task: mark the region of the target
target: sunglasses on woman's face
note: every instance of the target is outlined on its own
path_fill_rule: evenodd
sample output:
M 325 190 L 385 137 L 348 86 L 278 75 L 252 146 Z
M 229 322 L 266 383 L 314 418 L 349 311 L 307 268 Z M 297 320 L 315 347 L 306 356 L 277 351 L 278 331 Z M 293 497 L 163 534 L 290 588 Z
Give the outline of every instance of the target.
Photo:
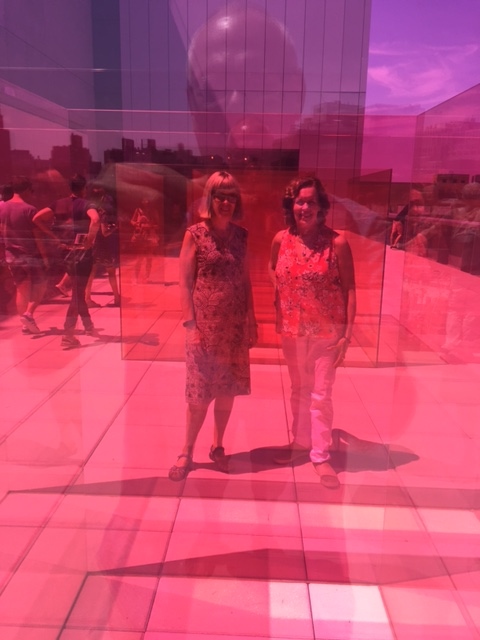
M 222 203 L 226 201 L 230 204 L 234 204 L 237 202 L 238 196 L 235 194 L 229 194 L 218 192 L 213 195 L 213 199 L 218 203 Z

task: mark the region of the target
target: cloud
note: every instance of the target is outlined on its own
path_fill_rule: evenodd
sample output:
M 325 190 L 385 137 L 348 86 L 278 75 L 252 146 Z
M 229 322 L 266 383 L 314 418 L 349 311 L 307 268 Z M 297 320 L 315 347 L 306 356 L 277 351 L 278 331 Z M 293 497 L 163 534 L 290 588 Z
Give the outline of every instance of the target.
M 474 84 L 480 82 L 480 46 L 475 43 L 468 43 L 463 45 L 439 46 L 417 44 L 410 46 L 409 42 L 374 43 L 370 48 L 370 62 L 368 72 L 368 80 L 367 99 L 369 103 L 393 101 L 398 104 L 419 103 L 427 107 L 437 104 L 468 88 Z
M 433 54 L 441 56 L 446 56 L 453 60 L 460 61 L 478 53 L 480 49 L 480 45 L 473 43 L 468 43 L 460 45 L 424 45 L 416 43 L 406 42 L 387 42 L 383 43 L 371 43 L 369 50 L 370 56 L 397 57 L 401 58 L 410 57 L 416 57 L 420 55 L 429 55 Z
M 418 69 L 418 65 L 411 65 L 403 64 L 401 65 L 389 66 L 383 65 L 379 67 L 371 67 L 368 72 L 370 79 L 388 89 L 389 93 L 391 97 L 409 97 L 411 100 L 414 96 L 418 99 L 430 98 L 444 91 L 446 83 L 452 82 L 452 74 L 448 67 L 442 66 Z

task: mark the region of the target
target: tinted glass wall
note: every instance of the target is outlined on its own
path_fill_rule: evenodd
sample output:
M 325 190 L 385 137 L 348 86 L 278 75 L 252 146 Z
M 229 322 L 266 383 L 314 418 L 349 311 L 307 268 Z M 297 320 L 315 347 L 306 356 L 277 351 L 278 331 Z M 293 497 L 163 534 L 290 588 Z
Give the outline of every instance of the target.
M 28 46 L 23 44 L 18 6 L 7 5 L 4 16 L 6 67 L 3 72 L 3 182 L 12 174 L 28 174 L 36 178 L 35 203 L 39 208 L 68 193 L 67 179 L 76 171 L 102 182 L 117 202 L 121 231 L 121 286 L 137 307 L 147 293 L 134 286 L 137 247 L 133 247 L 131 219 L 142 198 L 152 201 L 158 223 L 158 243 L 152 257 L 156 282 L 178 282 L 175 260 L 185 225 L 195 219 L 204 180 L 212 170 L 227 166 L 245 186 L 245 224 L 250 229 L 256 305 L 261 310 L 261 345 L 266 348 L 277 345 L 266 267 L 272 236 L 284 224 L 281 203 L 285 186 L 298 172 L 316 174 L 323 180 L 332 201 L 330 224 L 349 233 L 359 271 L 359 325 L 366 326 L 355 360 L 374 362 L 377 356 L 383 253 L 384 219 L 388 204 L 388 191 L 373 189 L 376 209 L 357 207 L 364 114 L 370 10 L 369 2 L 264 1 L 260 2 L 182 1 L 158 2 L 106 2 L 87 11 L 83 3 L 73 4 L 67 17 L 60 7 L 52 22 L 46 9 L 35 8 L 37 27 L 28 22 Z M 159 348 L 131 347 L 158 322 L 158 306 L 179 316 L 179 303 L 171 293 L 158 288 L 154 294 L 156 301 L 144 315 L 122 307 L 122 330 L 126 339 L 124 355 L 143 357 L 181 357 L 181 343 L 164 351 L 162 342 L 172 340 L 171 331 L 159 330 Z M 72 30 L 73 22 L 87 35 L 80 43 Z M 49 47 L 43 45 L 42 34 L 48 34 Z M 370 252 L 364 248 L 376 236 Z
M 31 636 L 67 634 L 69 638 L 120 628 L 123 635 L 169 632 L 251 636 L 407 638 L 476 637 L 478 624 L 479 353 L 479 152 L 478 3 L 471 1 L 427 3 L 403 0 L 65 0 L 5 0 L 0 6 L 0 184 L 21 173 L 34 180 L 33 204 L 40 209 L 69 194 L 68 179 L 77 171 L 105 189 L 115 208 L 119 232 L 121 308 L 96 310 L 108 328 L 73 353 L 60 351 L 60 308 L 66 301 L 55 288 L 63 268 L 52 260 L 44 309 L 51 326 L 41 337 L 19 334 L 12 277 L 0 255 L 1 369 L 2 417 L 0 518 L 4 532 L 0 617 L 9 637 L 24 637 L 23 618 L 32 623 Z M 272 463 L 272 451 L 290 436 L 289 381 L 275 327 L 273 288 L 266 271 L 272 238 L 285 224 L 282 202 L 285 186 L 300 173 L 315 173 L 324 183 L 332 206 L 326 223 L 344 232 L 353 250 L 359 307 L 345 367 L 337 371 L 335 407 L 338 449 L 332 455 L 342 486 L 334 492 L 321 487 L 310 462 L 280 467 Z M 180 308 L 179 251 L 186 227 L 198 220 L 206 178 L 217 169 L 231 170 L 241 186 L 260 343 L 250 351 L 254 374 L 251 397 L 238 399 L 226 440 L 235 473 L 221 475 L 208 457 L 211 434 L 204 429 L 186 487 L 168 481 L 168 471 L 180 449 L 184 425 L 184 327 Z M 147 234 L 137 234 L 134 221 L 145 214 L 152 222 Z M 388 89 L 373 98 L 372 81 Z M 458 86 L 459 71 L 466 69 L 467 85 Z M 247 589 L 246 604 L 236 596 L 238 587 Z

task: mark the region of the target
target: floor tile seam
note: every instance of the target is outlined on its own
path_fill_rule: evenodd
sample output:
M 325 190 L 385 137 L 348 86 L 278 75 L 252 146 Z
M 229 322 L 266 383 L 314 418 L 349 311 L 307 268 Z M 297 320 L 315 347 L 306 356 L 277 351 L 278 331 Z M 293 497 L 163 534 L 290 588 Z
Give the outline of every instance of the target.
M 397 471 L 400 486 L 408 495 L 413 507 L 417 510 L 420 509 L 432 509 L 458 511 L 469 511 L 473 509 L 466 506 L 459 506 L 455 508 L 451 505 L 445 506 L 441 506 L 436 503 L 433 505 L 423 504 L 419 504 L 419 502 L 410 491 L 415 492 L 419 490 L 434 491 L 443 492 L 445 488 L 413 486 L 407 483 L 408 476 L 402 476 L 402 474 Z M 476 489 L 456 487 L 447 487 L 447 491 L 457 491 L 465 499 L 469 497 L 478 495 L 478 490 Z
M 68 495 L 70 489 L 74 486 L 78 479 L 84 472 L 85 466 L 88 462 L 99 445 L 105 436 L 125 404 L 126 400 L 125 401 L 107 424 L 101 435 L 98 438 L 95 444 L 93 445 L 89 454 L 78 467 L 77 471 L 72 477 L 68 484 L 63 487 L 58 493 L 50 491 L 45 491 L 45 493 L 61 496 L 58 501 L 58 503 L 55 508 L 47 519 L 46 524 L 60 504 L 62 500 Z M 10 490 L 6 492 L 4 499 L 0 500 L 0 505 L 6 497 L 12 493 L 18 494 L 23 493 L 31 494 L 31 490 Z
M 480 637 L 480 627 L 476 623 L 461 595 L 460 590 L 456 586 L 452 579 L 451 575 L 448 575 L 452 584 L 452 588 L 451 590 L 453 598 L 470 631 L 472 632 L 472 638 L 474 633 L 478 639 Z
M 180 507 L 182 498 L 181 494 L 178 497 L 176 508 L 172 520 L 172 524 L 169 532 L 164 546 L 164 550 L 162 556 L 162 565 L 165 563 L 169 548 L 172 541 L 173 531 Z M 143 632 L 146 633 L 147 631 L 154 607 L 159 586 L 161 577 L 161 574 L 158 574 L 156 581 L 156 587 L 153 591 L 149 605 L 148 610 L 145 617 L 145 622 Z
M 285 419 L 285 423 L 287 426 L 287 438 L 290 439 L 291 427 L 289 421 L 289 417 L 287 395 L 288 391 L 285 386 L 287 378 L 282 375 L 282 368 L 285 369 L 286 367 L 283 363 L 278 363 L 282 393 L 283 404 Z M 292 467 L 292 480 L 294 492 L 294 499 L 289 502 L 294 502 L 297 506 L 297 514 L 299 518 L 299 495 L 297 489 L 298 484 L 295 477 L 294 467 Z M 279 347 L 279 351 L 281 351 L 281 347 Z
M 68 383 L 72 377 L 78 373 L 79 369 L 75 369 L 70 376 L 51 391 L 40 401 L 23 417 L 12 426 L 9 431 L 0 436 L 0 445 L 5 444 L 10 437 L 23 425 L 40 409 L 51 400 L 54 395 L 60 390 L 63 385 Z
M 47 395 L 32 408 L 23 418 L 16 422 L 7 434 L 3 434 L 0 438 L 0 445 L 6 442 L 7 439 L 19 428 L 24 424 L 40 409 L 52 399 L 55 395 L 57 393 L 77 375 L 86 363 L 83 363 L 72 370 L 70 374 L 53 388 L 53 389 L 49 391 Z
M 451 593 L 460 612 L 464 619 L 466 625 L 470 632 L 472 632 L 472 640 L 473 640 L 473 633 L 475 633 L 476 637 L 480 639 L 480 632 L 478 627 L 475 623 L 463 602 L 459 603 L 457 598 L 461 597 L 457 594 L 457 590 L 454 584 L 452 584 L 452 589 L 449 589 L 448 592 Z M 383 604 L 388 617 L 392 632 L 395 639 L 398 637 L 395 631 L 395 626 L 394 619 L 391 615 L 390 610 L 384 589 L 394 588 L 401 589 L 410 590 L 412 586 L 402 586 L 403 583 L 395 583 L 391 584 L 379 584 L 378 587 Z M 439 590 L 443 593 L 448 590 L 446 589 Z M 447 571 L 446 576 L 451 579 Z M 402 624 L 400 620 L 398 624 Z
M 244 538 L 247 537 L 255 540 L 259 539 L 268 538 L 275 539 L 279 538 L 301 542 L 306 539 L 302 532 L 301 524 L 298 525 L 298 533 L 275 532 L 274 529 L 283 529 L 285 525 L 281 524 L 262 524 L 257 526 L 267 529 L 273 532 L 266 532 L 252 533 L 250 529 L 254 529 L 257 525 L 256 521 L 251 522 L 241 523 L 245 528 L 250 527 L 249 532 L 240 530 L 237 522 L 225 522 L 225 529 L 216 523 L 212 521 L 210 526 L 217 527 L 213 531 L 208 529 L 198 528 L 194 532 L 186 527 L 184 528 L 179 524 L 179 528 L 175 528 L 175 522 L 173 525 L 171 536 L 183 535 L 187 534 L 192 535 L 211 535 L 226 536 L 230 539 Z M 238 527 L 235 531 L 231 527 Z M 303 544 L 301 549 L 303 552 Z
M 254 528 L 258 526 L 269 530 L 282 529 L 286 526 L 282 523 L 271 523 L 259 524 L 255 520 L 248 522 L 224 521 L 220 524 L 212 525 L 218 528 L 208 533 L 238 537 L 266 538 L 277 537 L 306 541 L 329 541 L 344 542 L 347 546 L 352 539 L 357 540 L 359 533 L 363 536 L 363 541 L 370 543 L 378 542 L 377 535 L 385 535 L 385 528 L 367 529 L 361 527 L 322 526 L 321 531 L 322 535 L 313 535 L 303 529 L 310 529 L 309 525 L 302 525 L 302 521 L 299 522 L 298 533 L 248 533 L 241 531 L 232 531 L 229 527 L 241 525 Z M 162 528 L 139 524 L 138 526 L 112 526 L 99 523 L 90 524 L 73 520 L 69 522 L 64 519 L 57 521 L 52 521 L 52 515 L 46 523 L 36 524 L 25 522 L 10 522 L 1 525 L 0 529 L 16 529 L 47 530 L 115 531 L 119 532 L 134 531 L 148 533 L 167 533 L 172 535 L 193 533 L 182 523 L 175 529 L 176 520 L 174 516 L 169 524 Z M 415 534 L 422 533 L 415 530 L 393 532 L 393 530 L 387 530 L 389 543 L 397 541 L 406 544 L 415 543 L 411 536 L 405 539 L 404 533 Z M 435 551 L 437 556 L 441 558 L 442 554 L 427 535 L 425 538 Z M 207 533 L 206 528 L 195 529 L 195 533 Z M 404 556 L 411 555 L 405 551 Z M 204 521 L 198 523 L 203 526 Z M 334 534 L 341 533 L 341 537 Z M 462 558 L 465 556 L 456 556 Z
M 158 357 L 170 338 L 175 332 L 181 324 L 181 319 L 179 318 L 177 323 L 165 339 L 162 346 L 155 356 L 155 360 L 151 360 L 151 362 L 157 361 Z M 168 310 L 164 309 L 160 309 L 160 314 L 156 318 L 149 326 L 145 328 L 142 335 L 140 338 L 144 336 L 148 333 L 152 331 L 156 324 Z M 134 350 L 136 346 L 141 341 L 140 339 L 135 343 L 133 343 L 131 348 L 125 355 L 124 359 L 128 359 L 128 353 Z M 122 334 L 120 330 L 120 338 L 122 338 Z
M 371 413 L 368 408 L 364 398 L 355 385 L 356 392 L 359 396 L 359 400 L 361 405 L 366 413 L 374 429 L 378 439 L 378 443 L 384 446 L 389 446 L 389 443 L 384 442 L 376 423 Z M 352 380 L 352 384 L 354 384 L 354 380 Z M 334 427 L 335 428 L 341 428 L 339 427 Z
M 60 640 L 61 636 L 62 636 L 64 631 L 67 629 L 68 621 L 74 610 L 78 602 L 81 595 L 83 589 L 88 579 L 89 573 L 90 572 L 86 571 L 77 591 L 71 602 L 69 609 L 65 616 L 64 621 L 57 626 L 59 632 L 56 640 Z
M 73 530 L 85 532 L 93 532 L 98 531 L 109 532 L 113 531 L 118 533 L 130 531 L 135 531 L 139 533 L 170 533 L 172 526 L 161 528 L 144 527 L 138 526 L 134 527 L 130 526 L 121 527 L 117 526 L 106 526 L 99 524 L 91 525 L 80 522 L 73 521 L 70 523 L 64 521 L 60 522 L 52 522 L 50 518 L 48 524 L 42 526 L 42 529 L 51 531 L 58 530 Z M 37 526 L 25 524 L 18 525 L 16 524 L 9 524 L 5 525 L 1 525 L 0 530 L 6 527 L 27 528 L 38 528 Z
M 394 620 L 391 614 L 390 607 L 388 606 L 388 602 L 385 596 L 384 590 L 384 586 L 392 586 L 390 585 L 386 585 L 378 584 L 377 586 L 379 595 L 386 615 L 388 620 L 389 626 L 392 636 L 392 640 L 399 640 L 397 634 L 395 630 Z
M 1 377 L 6 373 L 14 369 L 19 365 L 23 363 L 31 357 L 42 350 L 46 346 L 43 342 L 38 348 L 24 357 L 19 359 L 13 364 L 1 371 L 0 376 L 0 383 L 1 381 Z M 55 338 L 53 335 L 52 338 L 48 343 L 49 344 L 53 342 Z M 20 337 L 25 338 L 25 335 Z M 31 340 L 30 338 L 30 342 L 34 342 Z
M 59 494 L 56 501 L 50 508 L 48 513 L 44 517 L 41 523 L 31 527 L 36 530 L 36 531 L 26 546 L 11 572 L 11 574 L 0 590 L 0 598 L 24 562 L 44 531 L 48 528 L 48 524 L 56 510 L 62 501 L 63 496 Z
M 449 570 L 444 561 L 444 558 L 452 558 L 452 556 L 442 552 L 440 547 L 439 542 L 440 541 L 436 542 L 436 536 L 426 529 L 426 532 L 430 543 L 435 551 L 437 555 L 440 559 L 445 570 L 445 575 L 448 575 L 452 581 L 452 589 L 457 589 L 451 578 Z M 456 533 L 448 533 L 449 541 L 455 538 Z M 464 558 L 465 556 L 458 555 L 454 558 Z M 475 534 L 471 534 L 473 539 L 474 537 L 478 538 L 478 533 L 475 537 Z M 464 535 L 461 531 L 459 535 Z M 472 560 L 475 558 L 471 558 Z
M 123 410 L 131 394 L 125 396 L 123 401 L 108 421 L 101 434 L 91 446 L 90 451 L 84 458 L 80 465 L 77 473 L 65 489 L 64 494 L 68 494 L 68 489 L 74 486 L 77 480 L 84 472 L 86 466 L 105 437 L 115 421 Z

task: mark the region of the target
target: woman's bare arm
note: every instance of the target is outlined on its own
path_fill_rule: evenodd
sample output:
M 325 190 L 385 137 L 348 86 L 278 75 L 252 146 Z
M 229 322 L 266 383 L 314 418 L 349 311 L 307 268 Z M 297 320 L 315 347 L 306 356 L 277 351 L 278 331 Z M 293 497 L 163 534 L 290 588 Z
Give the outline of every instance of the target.
M 271 247 L 270 257 L 268 265 L 268 271 L 270 279 L 275 288 L 276 284 L 276 280 L 275 271 L 278 258 L 281 241 L 285 232 L 283 229 L 282 231 L 278 232 L 273 239 Z
M 196 272 L 196 246 L 192 234 L 187 230 L 184 237 L 180 253 L 179 265 L 180 297 L 184 322 L 195 324 L 195 312 L 193 302 L 193 290 Z
M 84 243 L 84 248 L 88 249 L 93 246 L 98 231 L 100 227 L 100 220 L 99 215 L 97 209 L 91 208 L 86 211 L 87 215 L 90 219 L 90 223 L 86 239 Z
M 338 351 L 334 366 L 337 366 L 343 362 L 346 352 L 352 337 L 354 321 L 356 313 L 356 291 L 354 267 L 353 258 L 349 243 L 340 233 L 334 240 L 334 245 L 337 258 L 342 290 L 345 302 L 345 325 L 343 335 L 339 340 L 337 344 L 332 347 Z

